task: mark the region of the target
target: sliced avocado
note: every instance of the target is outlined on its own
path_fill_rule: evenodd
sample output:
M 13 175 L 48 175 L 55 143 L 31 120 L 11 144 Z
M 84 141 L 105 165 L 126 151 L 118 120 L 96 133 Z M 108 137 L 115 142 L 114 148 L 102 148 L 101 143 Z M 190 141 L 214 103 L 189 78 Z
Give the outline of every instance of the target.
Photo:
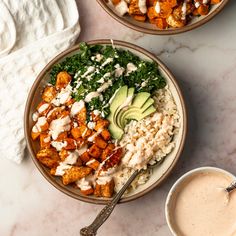
M 112 123 L 110 123 L 109 127 L 108 127 L 111 134 L 114 139 L 118 139 L 119 140 L 122 136 L 124 132 L 123 130 L 114 124 Z
M 107 118 L 110 122 L 109 129 L 113 138 L 118 139 L 120 139 L 121 138 L 123 134 L 123 130 L 116 125 L 116 116 L 118 109 L 124 102 L 127 98 L 128 90 L 128 86 L 122 86 L 116 93 L 111 103 L 110 108 L 110 113 L 108 117 Z
M 141 109 L 142 111 L 143 112 L 153 104 L 154 104 L 154 100 L 151 98 L 149 98 L 142 107 Z
M 125 118 L 127 120 L 133 119 L 139 121 L 147 116 L 148 116 L 157 110 L 155 108 L 154 106 L 150 106 L 150 107 L 143 112 L 144 113 L 140 112 L 131 112 L 126 115 Z
M 129 113 L 141 112 L 142 113 L 151 106 L 154 102 L 155 101 L 151 98 L 149 98 L 142 107 L 143 108 L 138 108 L 132 105 L 127 109 L 125 110 L 121 110 L 119 113 L 117 118 L 118 122 L 119 123 L 123 123 L 122 120 L 124 120 L 125 116 Z
M 122 86 L 116 93 L 110 105 L 110 109 L 111 113 L 113 113 L 114 114 L 117 109 L 125 100 L 127 96 L 128 90 L 128 86 Z
M 141 92 L 137 94 L 134 99 L 132 105 L 133 106 L 140 108 L 141 108 L 151 95 L 150 94 L 150 93 L 145 92 Z
M 134 94 L 135 89 L 133 88 L 129 88 L 128 91 L 128 95 L 126 96 L 133 96 Z

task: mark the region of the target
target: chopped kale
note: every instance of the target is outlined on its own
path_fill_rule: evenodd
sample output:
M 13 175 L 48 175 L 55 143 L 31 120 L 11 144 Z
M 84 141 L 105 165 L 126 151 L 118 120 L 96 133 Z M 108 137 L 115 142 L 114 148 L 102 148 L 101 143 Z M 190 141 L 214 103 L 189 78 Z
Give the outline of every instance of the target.
M 135 88 L 135 93 L 144 91 L 153 94 L 155 90 L 165 87 L 166 81 L 159 71 L 158 66 L 155 62 L 145 61 L 140 58 L 129 51 L 115 48 L 111 46 L 95 45 L 88 45 L 85 43 L 81 43 L 79 52 L 72 56 L 65 58 L 65 60 L 53 66 L 53 67 L 50 73 L 50 84 L 55 85 L 57 74 L 61 71 L 67 71 L 72 76 L 73 96 L 78 101 L 85 98 L 87 94 L 93 91 L 97 91 L 97 89 L 109 80 L 113 82 L 106 90 L 101 92 L 101 96 L 92 98 L 90 102 L 86 104 L 88 112 L 95 110 L 102 111 L 105 117 L 109 114 L 109 101 L 117 89 L 124 85 Z M 115 76 L 115 70 L 117 65 L 125 69 L 125 71 L 118 77 Z M 137 69 L 127 74 L 126 72 L 128 63 L 132 63 Z M 91 65 L 94 68 L 93 72 L 85 76 L 83 76 Z M 102 66 L 104 62 L 112 57 L 112 61 Z M 101 54 L 100 58 L 97 57 Z

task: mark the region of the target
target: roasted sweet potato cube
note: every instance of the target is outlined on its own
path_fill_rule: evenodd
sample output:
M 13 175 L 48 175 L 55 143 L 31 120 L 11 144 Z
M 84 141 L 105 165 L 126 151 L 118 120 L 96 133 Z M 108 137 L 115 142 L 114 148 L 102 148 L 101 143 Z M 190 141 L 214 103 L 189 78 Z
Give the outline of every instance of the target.
M 83 178 L 84 177 L 88 175 L 92 172 L 92 168 L 88 167 L 82 167 L 72 166 L 70 169 L 66 170 L 64 175 L 62 177 L 62 181 L 64 185 L 67 185 L 76 181 Z
M 178 5 L 178 1 L 176 0 L 165 0 L 165 2 L 169 4 L 171 8 L 172 8 Z
M 95 143 L 97 146 L 98 147 L 102 149 L 105 149 L 107 145 L 107 142 L 99 135 L 95 137 Z
M 105 129 L 101 132 L 101 137 L 102 135 L 103 139 L 107 141 L 111 139 L 111 135 L 109 131 L 106 129 Z
M 148 0 L 146 2 L 148 7 L 149 6 L 153 6 L 155 1 L 157 0 Z
M 94 195 L 98 197 L 99 197 L 103 196 L 101 194 L 101 185 L 100 185 L 97 183 L 96 183 L 94 191 Z
M 85 124 L 86 122 L 87 112 L 86 107 L 83 107 L 80 111 L 76 116 L 76 118 L 79 124 Z
M 63 148 L 66 150 L 72 150 L 76 149 L 77 145 L 76 141 L 74 139 L 70 138 L 67 138 L 63 140 L 66 142 L 66 146 Z
M 66 106 L 70 106 L 76 101 L 72 98 L 68 100 L 65 104 Z
M 102 162 L 103 161 L 109 156 L 110 156 L 115 148 L 115 145 L 113 143 L 109 143 L 106 148 L 107 149 L 103 150 L 101 157 Z
M 67 131 L 63 131 L 65 132 L 60 133 L 57 138 L 56 141 L 61 141 L 65 140 L 68 136 L 68 132 Z
M 62 112 L 57 115 L 57 119 L 60 118 L 64 118 L 70 115 L 70 112 L 66 110 L 62 110 L 64 111 L 60 111 Z
M 41 149 L 45 148 L 49 148 L 50 147 L 50 143 L 51 139 L 49 134 L 45 134 L 43 133 L 41 134 L 40 135 L 40 145 Z
M 42 149 L 36 154 L 37 158 L 41 163 L 50 168 L 56 167 L 57 166 L 59 161 L 60 161 L 60 158 L 58 152 L 57 153 L 56 149 L 52 148 L 44 148 L 46 149 Z
M 42 116 L 46 116 L 50 110 L 51 110 L 52 106 L 51 104 L 47 103 L 44 101 L 42 101 L 42 103 L 41 101 L 37 107 L 37 110 L 40 115 Z
M 201 15 L 207 15 L 209 12 L 209 7 L 210 6 L 206 5 L 203 4 L 199 6 L 198 9 L 198 13 Z
M 33 132 L 32 130 L 31 134 L 32 140 L 36 140 L 40 135 L 40 132 Z
M 132 15 L 140 15 L 144 14 L 140 11 L 139 5 L 139 1 L 137 0 L 130 0 L 129 9 L 129 14 Z
M 100 119 L 99 115 L 95 115 L 93 111 L 91 114 L 92 120 L 96 122 L 97 121 Z
M 160 2 L 160 11 L 161 12 L 157 13 L 157 16 L 162 18 L 166 18 L 171 14 L 173 9 L 172 8 L 170 4 L 166 2 Z
M 84 138 L 90 136 L 92 132 L 91 130 L 86 127 L 86 125 L 83 125 L 83 124 L 75 128 L 72 128 L 71 133 L 72 135 L 76 140 L 80 138 Z
M 173 14 L 172 14 L 166 18 L 166 20 L 168 24 L 169 25 L 174 28 L 179 28 L 185 26 L 186 22 L 185 20 L 177 19 L 175 18 Z
M 65 71 L 61 71 L 63 72 L 59 72 L 57 75 L 56 82 L 56 89 L 60 89 L 64 88 L 70 83 L 71 79 L 71 77 L 69 73 Z
M 56 118 L 61 116 L 60 115 L 65 108 L 63 107 L 56 107 L 54 108 L 48 112 L 47 116 L 47 120 L 49 124 L 52 120 L 58 119 Z
M 194 16 L 199 16 L 199 13 L 197 8 L 196 7 L 192 13 Z
M 69 154 L 67 150 L 63 149 L 59 152 L 59 154 L 61 161 L 63 161 L 67 158 Z
M 105 129 L 109 126 L 109 121 L 105 119 L 99 119 L 96 124 L 95 128 L 93 128 L 97 131 Z
M 50 170 L 50 174 L 52 175 L 56 175 L 56 169 L 58 168 L 54 167 Z
M 107 197 L 108 198 L 112 197 L 112 196 L 114 192 L 114 185 L 115 187 L 114 183 L 113 178 L 112 180 L 103 185 L 101 185 L 101 194 L 103 197 Z
M 45 88 L 43 92 L 42 97 L 42 98 L 44 101 L 49 103 L 56 97 L 57 93 L 56 88 L 52 86 L 48 86 L 46 87 Z
M 158 18 L 158 13 L 156 12 L 154 7 L 152 6 L 153 7 L 149 7 L 147 11 L 147 15 L 150 20 L 155 19 L 157 16 Z
M 74 166 L 82 166 L 82 161 L 80 157 L 78 157 L 76 163 L 75 162 Z
M 146 15 L 134 15 L 133 18 L 138 21 L 143 22 L 147 21 L 146 20 Z
M 120 0 L 112 0 L 113 5 L 116 5 L 120 3 L 122 1 Z
M 211 2 L 209 3 L 213 4 L 217 4 L 221 2 L 221 0 L 211 0 Z
M 122 156 L 122 148 L 118 148 L 118 149 L 113 150 L 112 154 L 109 155 L 109 158 L 107 158 L 102 166 L 101 170 L 106 171 L 111 168 L 119 164 L 120 161 Z
M 166 21 L 166 19 L 162 18 L 157 18 L 156 21 L 156 26 L 161 29 L 165 29 L 169 26 L 168 25 Z
M 100 165 L 100 162 L 93 158 L 89 160 L 86 164 L 86 166 L 87 166 L 95 170 L 97 170 Z
M 80 154 L 80 158 L 83 162 L 84 163 L 88 162 L 91 158 L 88 152 L 87 151 L 85 152 L 81 155 Z
M 94 193 L 94 190 L 91 186 L 91 188 L 84 190 L 80 190 L 81 193 L 85 195 L 90 195 Z
M 93 144 L 89 149 L 88 151 L 89 155 L 95 158 L 99 158 L 100 157 L 102 153 L 102 149 L 101 149 L 95 144 Z

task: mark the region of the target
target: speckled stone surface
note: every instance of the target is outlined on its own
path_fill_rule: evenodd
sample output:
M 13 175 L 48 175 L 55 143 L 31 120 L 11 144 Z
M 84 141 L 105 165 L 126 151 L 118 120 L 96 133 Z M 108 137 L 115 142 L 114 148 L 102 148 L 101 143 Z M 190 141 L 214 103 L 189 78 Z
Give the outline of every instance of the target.
M 175 170 L 165 183 L 159 188 L 154 190 L 147 195 L 135 201 L 118 206 L 112 215 L 101 229 L 98 235 L 113 236 L 152 236 L 156 235 L 165 236 L 172 236 L 165 222 L 164 207 L 165 199 L 170 188 L 177 178 L 187 171 L 200 166 L 217 166 L 236 174 L 236 94 L 235 90 L 236 84 L 236 31 L 235 27 L 236 17 L 236 1 L 230 1 L 224 10 L 210 22 L 204 26 L 191 32 L 175 36 L 157 36 L 145 35 L 126 28 L 115 21 L 102 10 L 95 0 L 77 0 L 80 14 L 82 32 L 78 41 L 105 38 L 110 38 L 128 41 L 146 48 L 161 58 L 175 75 L 185 95 L 189 118 L 189 130 L 185 150 Z M 0 235 L 9 236 L 49 236 L 54 235 L 63 236 L 67 235 L 78 236 L 80 228 L 90 223 L 102 207 L 79 202 L 63 194 L 50 185 L 40 174 L 30 159 L 28 155 L 20 166 L 5 159 L 0 158 L 0 169 L 1 173 L 0 184 Z

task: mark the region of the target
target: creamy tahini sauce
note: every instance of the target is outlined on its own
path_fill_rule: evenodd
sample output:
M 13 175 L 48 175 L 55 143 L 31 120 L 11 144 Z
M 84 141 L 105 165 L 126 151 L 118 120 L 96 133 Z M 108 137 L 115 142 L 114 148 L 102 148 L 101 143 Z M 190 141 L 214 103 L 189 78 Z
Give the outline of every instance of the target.
M 147 12 L 146 0 L 139 0 L 138 3 L 139 8 L 141 12 L 141 13 L 146 14 Z
M 173 211 L 175 225 L 174 227 L 178 236 L 236 236 L 236 191 L 234 191 L 229 194 L 224 190 L 234 180 L 225 174 L 214 171 L 208 171 L 210 172 L 197 173 L 184 183 L 176 197 L 175 204 L 175 209 L 172 209 Z

